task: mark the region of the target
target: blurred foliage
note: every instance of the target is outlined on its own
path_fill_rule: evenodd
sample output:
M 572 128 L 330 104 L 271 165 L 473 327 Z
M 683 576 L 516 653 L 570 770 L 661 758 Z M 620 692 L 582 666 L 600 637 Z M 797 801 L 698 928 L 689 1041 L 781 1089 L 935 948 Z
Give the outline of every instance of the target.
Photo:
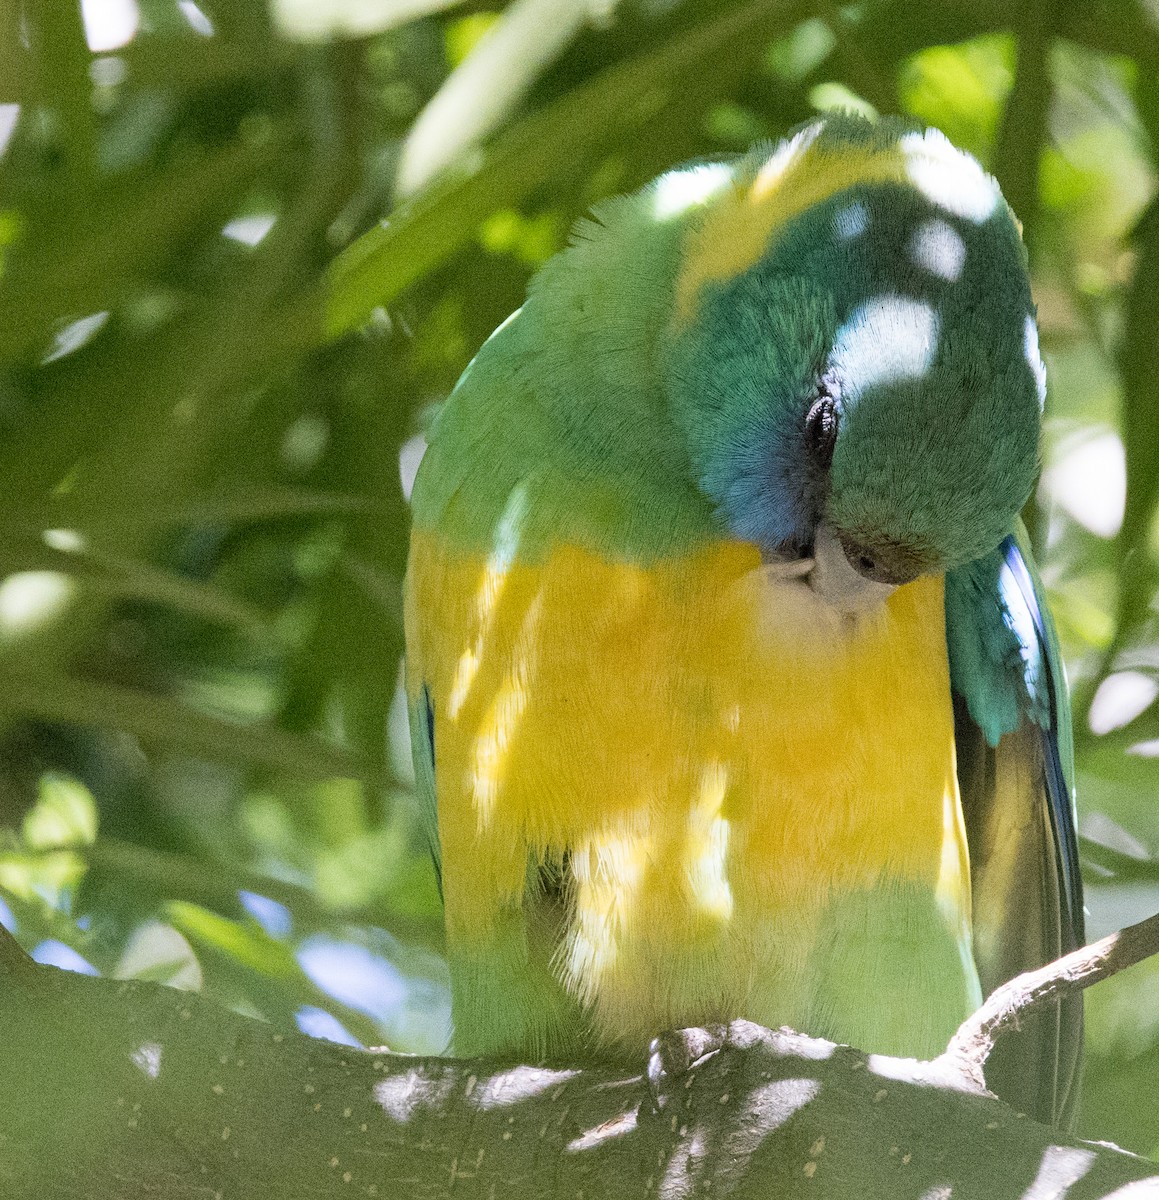
M 1037 4 L 663 0 L 520 0 L 515 5 L 389 0 L 28 0 L 0 9 L 0 837 L 0 917 L 43 962 L 206 989 L 231 1006 L 328 1036 L 422 1052 L 446 1045 L 447 1009 L 437 889 L 412 807 L 405 716 L 396 696 L 407 523 L 404 489 L 422 446 L 412 438 L 487 334 L 521 302 L 527 279 L 589 205 L 691 157 L 741 151 L 829 106 L 908 113 L 940 127 L 994 170 L 1024 223 L 1050 376 L 1042 485 L 1029 513 L 1075 691 L 1079 790 L 1094 936 L 1159 909 L 1159 633 L 1154 602 L 1159 581 L 1159 220 L 1153 196 L 1159 129 L 1159 12 L 1153 1 Z M 1084 1131 L 1148 1152 L 1159 1150 L 1159 967 L 1152 962 L 1092 992 Z

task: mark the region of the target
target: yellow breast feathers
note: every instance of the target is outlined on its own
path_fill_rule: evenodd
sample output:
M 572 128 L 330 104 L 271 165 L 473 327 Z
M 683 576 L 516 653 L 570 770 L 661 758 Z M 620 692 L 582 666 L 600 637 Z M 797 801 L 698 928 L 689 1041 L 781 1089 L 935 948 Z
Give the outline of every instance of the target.
M 484 556 L 452 552 L 432 533 L 415 533 L 408 594 L 410 692 L 427 687 L 434 713 L 435 771 L 449 947 L 473 958 L 509 935 L 510 921 L 522 911 L 535 863 L 561 864 L 565 905 L 547 947 L 519 943 L 575 1002 L 596 1042 L 640 1042 L 666 1026 L 739 1016 L 854 1040 L 869 1049 L 920 1053 L 949 1031 L 979 997 L 969 951 L 969 884 L 956 777 L 941 580 L 927 577 L 898 589 L 874 615 L 853 621 L 821 604 L 802 582 L 778 580 L 751 545 L 729 542 L 651 567 L 605 561 L 579 548 L 560 546 L 542 564 L 489 566 Z M 923 1004 L 930 1012 L 928 1030 L 913 1028 Z

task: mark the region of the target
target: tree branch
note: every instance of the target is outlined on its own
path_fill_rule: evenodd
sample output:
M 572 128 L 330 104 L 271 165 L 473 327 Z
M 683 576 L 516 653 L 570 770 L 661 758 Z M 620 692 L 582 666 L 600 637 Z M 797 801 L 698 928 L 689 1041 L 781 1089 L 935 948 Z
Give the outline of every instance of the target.
M 1079 949 L 1037 970 L 1024 973 L 995 989 L 979 1009 L 966 1019 L 954 1035 L 940 1059 L 960 1070 L 975 1084 L 984 1086 L 983 1068 L 1000 1036 L 1019 1027 L 1022 1018 L 1032 1010 L 1089 987 L 1159 952 L 1159 913 L 1144 920 Z
M 1156 1165 L 1103 1144 L 1081 1143 L 1022 1117 L 968 1081 L 952 1062 L 893 1059 L 743 1022 L 685 1040 L 706 1049 L 657 1096 L 644 1075 L 612 1063 L 549 1068 L 479 1060 L 424 1059 L 354 1051 L 230 1013 L 199 997 L 152 985 L 83 977 L 36 965 L 11 973 L 0 962 L 0 1016 L 4 1077 L 0 1100 L 0 1193 L 15 1200 L 154 1200 L 275 1200 L 402 1196 L 419 1200 L 666 1198 L 724 1195 L 740 1200 L 805 1196 L 813 1200 L 913 1200 L 936 1197 L 995 1200 L 1067 1193 L 1067 1200 L 1159 1195 Z M 1148 938 L 1131 929 L 1081 979 L 1102 977 L 1144 953 Z

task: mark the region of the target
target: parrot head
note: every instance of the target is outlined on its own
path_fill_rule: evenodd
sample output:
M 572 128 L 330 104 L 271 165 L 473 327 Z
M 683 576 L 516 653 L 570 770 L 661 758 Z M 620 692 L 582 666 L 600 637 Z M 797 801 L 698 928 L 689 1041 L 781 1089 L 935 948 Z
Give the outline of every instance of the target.
M 685 435 L 697 480 L 732 535 L 757 544 L 768 564 L 780 564 L 840 610 L 871 608 L 899 584 L 963 564 L 988 552 L 1008 533 L 1034 485 L 1045 380 L 1019 227 L 992 178 L 936 131 L 842 115 L 809 125 L 770 154 L 767 149 L 729 170 L 697 166 L 687 170 L 709 196 L 685 236 L 665 366 L 672 410 Z

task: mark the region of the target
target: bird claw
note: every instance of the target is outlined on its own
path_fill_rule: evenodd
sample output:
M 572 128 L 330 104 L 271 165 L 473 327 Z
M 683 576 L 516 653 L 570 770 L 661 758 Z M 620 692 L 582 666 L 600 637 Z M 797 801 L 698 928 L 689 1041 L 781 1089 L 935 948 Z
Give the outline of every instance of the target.
M 648 1087 L 654 1111 L 661 1114 L 672 1101 L 671 1090 L 675 1081 L 687 1075 L 695 1065 L 724 1047 L 728 1039 L 728 1028 L 725 1024 L 667 1031 L 653 1039 L 649 1047 L 647 1070 Z

